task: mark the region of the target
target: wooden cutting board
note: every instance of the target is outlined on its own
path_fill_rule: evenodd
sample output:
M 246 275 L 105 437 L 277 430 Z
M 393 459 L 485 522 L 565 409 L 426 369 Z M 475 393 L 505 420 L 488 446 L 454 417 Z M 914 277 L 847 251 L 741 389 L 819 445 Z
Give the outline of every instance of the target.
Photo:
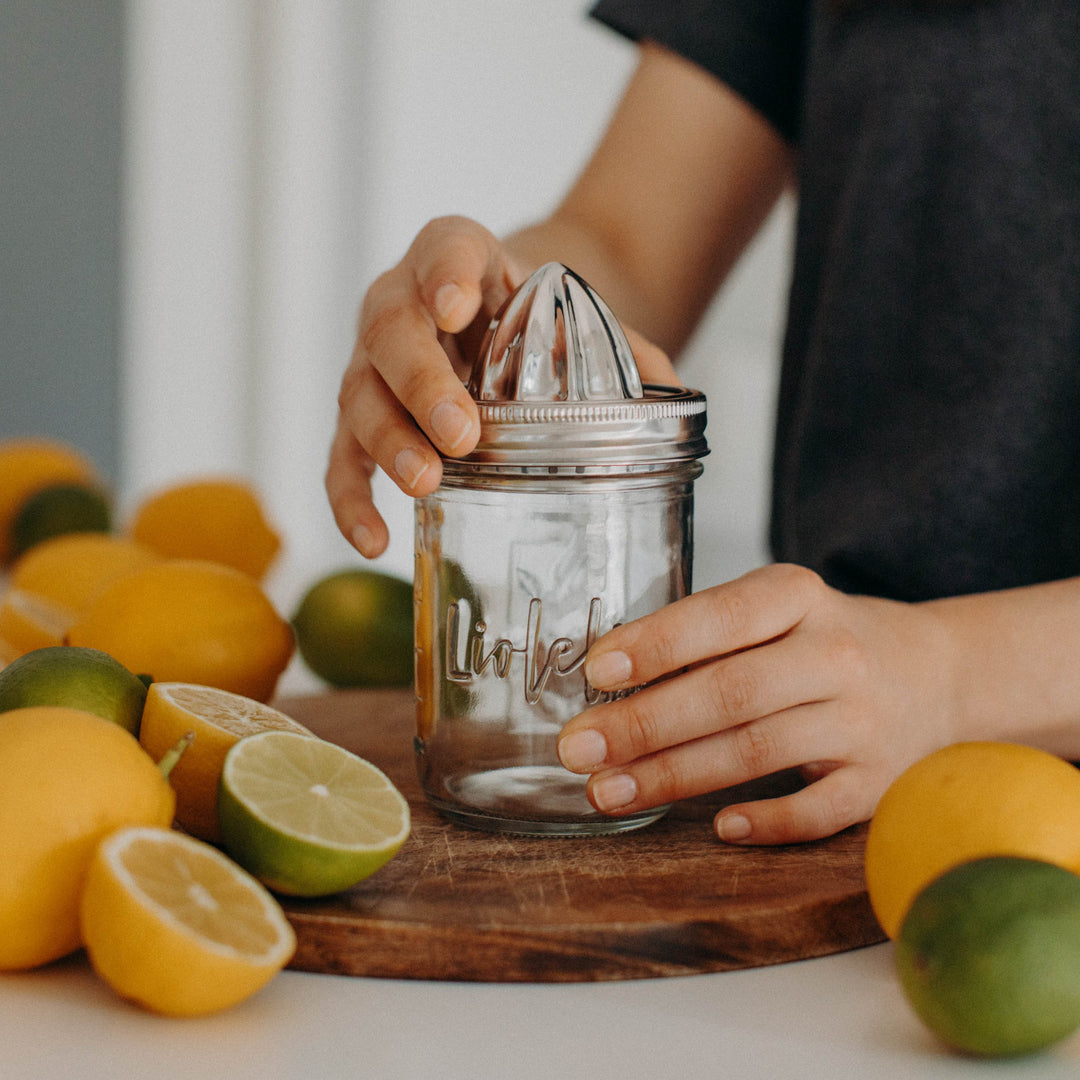
M 862 866 L 865 825 L 823 841 L 782 847 L 727 847 L 716 841 L 710 826 L 718 807 L 753 794 L 793 790 L 794 780 L 782 778 L 676 804 L 660 822 L 628 834 L 573 839 L 516 837 L 473 830 L 445 821 L 424 801 L 413 764 L 413 699 L 408 691 L 342 691 L 281 700 L 275 704 L 320 735 L 361 755 L 385 770 L 409 801 L 413 820 L 411 836 L 395 860 L 345 894 L 316 901 L 283 902 L 300 942 L 291 966 L 301 970 L 362 976 L 509 982 L 573 982 L 668 976 L 760 966 L 842 951 L 884 940 L 865 893 Z

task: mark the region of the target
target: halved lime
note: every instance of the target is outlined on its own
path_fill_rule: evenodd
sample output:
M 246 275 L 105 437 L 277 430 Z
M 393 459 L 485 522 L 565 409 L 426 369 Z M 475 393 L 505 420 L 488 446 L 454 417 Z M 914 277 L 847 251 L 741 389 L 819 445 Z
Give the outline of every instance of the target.
M 277 893 L 311 897 L 341 892 L 372 874 L 397 854 L 410 832 L 409 805 L 389 779 L 377 767 L 334 744 L 292 732 L 270 730 L 241 739 L 226 754 L 218 794 L 218 816 L 225 849 L 242 866 Z

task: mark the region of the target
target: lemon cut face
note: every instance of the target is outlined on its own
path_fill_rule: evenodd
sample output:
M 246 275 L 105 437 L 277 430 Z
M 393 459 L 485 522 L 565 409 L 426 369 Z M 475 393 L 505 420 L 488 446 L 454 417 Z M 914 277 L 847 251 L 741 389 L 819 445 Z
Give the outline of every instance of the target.
M 409 805 L 390 780 L 376 766 L 330 742 L 282 731 L 269 731 L 240 740 L 226 755 L 219 791 L 218 814 L 225 846 L 231 856 L 274 891 L 299 896 L 325 896 L 348 888 L 374 873 L 398 853 L 410 831 Z
M 168 829 L 135 827 L 114 832 L 99 848 L 88 873 L 81 906 L 82 935 L 93 967 L 117 992 L 153 1010 L 169 1015 L 202 1015 L 235 1005 L 260 989 L 289 962 L 296 948 L 295 934 L 277 902 L 257 881 L 215 848 L 196 839 Z
M 156 761 L 189 730 L 196 737 L 170 773 L 170 781 L 177 792 L 177 823 L 189 833 L 212 843 L 221 843 L 217 812 L 217 792 L 225 757 L 228 751 L 239 739 L 265 730 L 280 729 L 311 737 L 307 729 L 279 710 L 248 697 L 204 685 L 179 682 L 156 682 L 151 685 L 143 714 L 139 741 Z

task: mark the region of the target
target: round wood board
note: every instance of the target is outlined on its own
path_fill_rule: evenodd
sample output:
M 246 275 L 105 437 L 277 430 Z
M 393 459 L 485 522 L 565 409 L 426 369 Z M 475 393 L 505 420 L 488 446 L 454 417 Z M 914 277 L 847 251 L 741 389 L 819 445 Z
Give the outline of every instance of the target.
M 717 842 L 710 824 L 720 806 L 752 796 L 794 789 L 792 778 L 774 778 L 739 789 L 678 803 L 657 823 L 629 834 L 571 839 L 518 837 L 472 830 L 445 820 L 425 802 L 413 763 L 413 697 L 408 691 L 336 691 L 320 695 L 282 699 L 274 703 L 317 734 L 356 752 L 384 770 L 410 801 L 413 832 L 398 856 L 373 876 L 343 894 L 315 901 L 282 900 L 299 942 L 293 969 L 360 976 L 478 981 L 573 982 L 669 976 L 761 966 L 838 952 L 884 940 L 866 897 L 862 865 L 865 825 L 815 843 L 777 847 L 728 847 Z

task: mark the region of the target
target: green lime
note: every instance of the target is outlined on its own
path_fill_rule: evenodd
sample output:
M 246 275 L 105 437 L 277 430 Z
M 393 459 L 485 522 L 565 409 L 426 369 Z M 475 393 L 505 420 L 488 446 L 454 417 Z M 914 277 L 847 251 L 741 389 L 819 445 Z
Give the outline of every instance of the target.
M 109 532 L 112 525 L 111 510 L 107 496 L 98 488 L 82 484 L 58 484 L 41 489 L 21 504 L 12 524 L 12 547 L 15 555 L 20 555 L 42 541 L 55 536 L 86 532 Z
M 919 1017 L 945 1041 L 960 1050 L 984 1056 L 1010 1056 L 1036 1051 L 1052 1045 L 1080 1026 L 1080 876 L 1052 864 L 1032 859 L 998 855 L 964 863 L 943 874 L 921 892 L 908 911 L 897 940 L 895 956 L 904 992 Z
M 28 706 L 47 705 L 80 708 L 112 721 L 137 736 L 147 692 L 146 683 L 107 653 L 92 648 L 72 646 L 52 646 L 25 653 L 0 670 L 0 712 Z
M 381 572 L 364 569 L 347 569 L 330 574 L 313 585 L 303 597 L 292 619 L 298 649 L 309 669 L 335 687 L 385 687 L 410 685 L 413 678 L 413 588 L 410 582 Z
M 375 766 L 332 743 L 291 732 L 272 730 L 241 738 L 226 755 L 218 790 L 218 816 L 225 849 L 242 866 L 275 892 L 310 897 L 341 892 L 374 873 L 397 854 L 410 832 L 409 805 L 389 779 Z

